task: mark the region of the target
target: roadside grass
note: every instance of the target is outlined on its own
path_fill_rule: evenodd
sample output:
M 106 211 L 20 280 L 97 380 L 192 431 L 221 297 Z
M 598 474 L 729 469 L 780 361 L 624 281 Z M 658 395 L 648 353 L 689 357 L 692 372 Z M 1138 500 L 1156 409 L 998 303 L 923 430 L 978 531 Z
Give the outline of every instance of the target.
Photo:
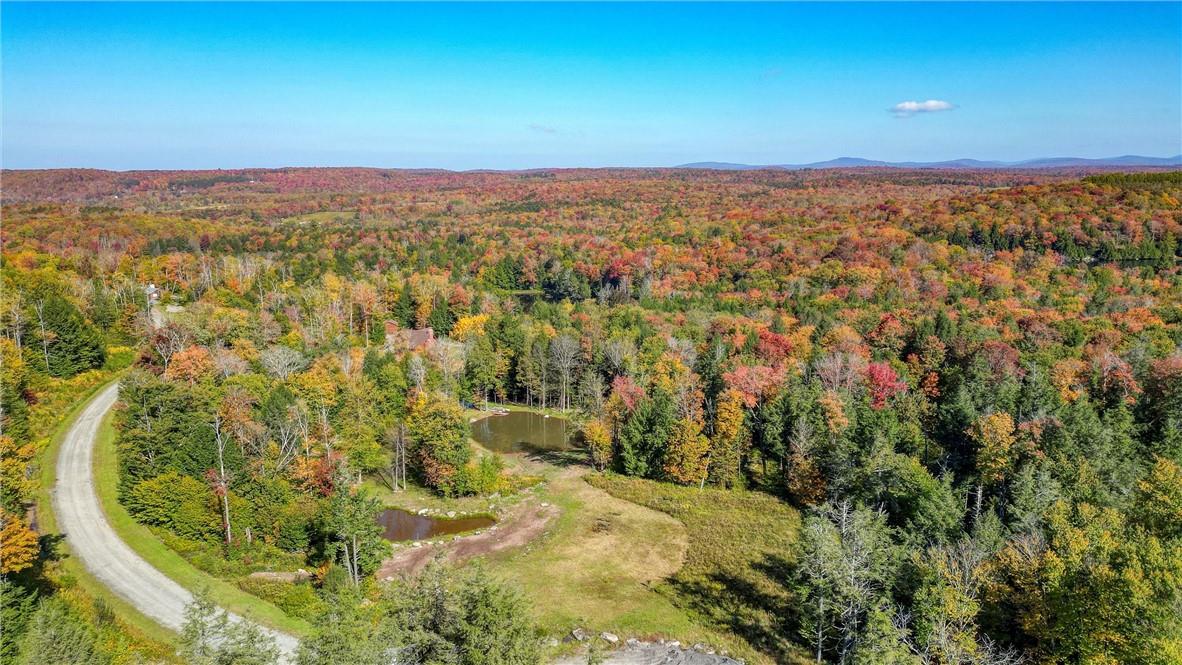
M 153 621 L 121 597 L 111 591 L 85 569 L 81 561 L 71 556 L 68 543 L 59 536 L 52 504 L 52 490 L 55 484 L 57 454 L 66 434 L 78 416 L 94 395 L 109 384 L 112 378 L 108 378 L 80 392 L 48 436 L 47 443 L 39 452 L 39 481 L 35 497 L 35 504 L 39 531 L 50 542 L 51 560 L 47 562 L 47 576 L 61 586 L 68 600 L 87 616 L 94 615 L 96 605 L 101 605 L 112 610 L 118 623 L 113 632 L 124 634 L 104 638 L 109 641 L 118 641 L 120 648 L 130 658 L 141 658 L 149 662 L 172 661 L 176 634 Z
M 147 527 L 136 522 L 117 500 L 118 469 L 112 413 L 108 413 L 101 422 L 94 452 L 94 473 L 96 492 L 109 522 L 121 539 L 147 562 L 183 587 L 192 591 L 208 589 L 212 601 L 219 606 L 257 623 L 300 637 L 310 634 L 311 627 L 306 621 L 289 616 L 276 606 L 242 590 L 232 583 L 212 576 L 196 568 L 154 535 Z
M 611 474 L 587 476 L 587 482 L 615 497 L 657 510 L 681 521 L 689 536 L 684 566 L 659 587 L 675 604 L 716 629 L 739 636 L 753 650 L 778 662 L 805 662 L 809 657 L 789 638 L 787 627 L 797 610 L 787 584 L 794 562 L 794 546 L 800 536 L 800 513 L 778 499 L 760 492 L 687 487 Z

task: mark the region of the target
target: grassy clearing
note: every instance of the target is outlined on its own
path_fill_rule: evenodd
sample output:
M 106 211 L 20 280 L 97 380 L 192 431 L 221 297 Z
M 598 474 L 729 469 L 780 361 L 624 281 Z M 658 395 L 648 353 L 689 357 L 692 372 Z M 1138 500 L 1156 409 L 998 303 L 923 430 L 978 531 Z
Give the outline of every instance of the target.
M 233 584 L 216 578 L 199 570 L 162 542 L 146 527 L 136 522 L 117 500 L 118 468 L 112 414 L 108 414 L 101 423 L 94 456 L 94 471 L 96 491 L 109 522 L 118 535 L 138 554 L 153 566 L 186 589 L 195 590 L 208 588 L 213 601 L 220 606 L 258 623 L 298 636 L 306 635 L 311 629 L 306 621 L 290 617 L 274 605 L 243 591 Z
M 678 610 L 648 587 L 653 581 L 670 574 L 680 567 L 686 544 L 684 528 L 670 517 L 607 496 L 586 485 L 579 476 L 567 473 L 552 479 L 537 497 L 562 509 L 561 515 L 548 528 L 544 536 L 524 548 L 492 556 L 488 562 L 490 569 L 520 586 L 532 600 L 540 625 L 547 633 L 559 635 L 581 626 L 594 631 L 608 630 L 626 635 L 680 634 L 692 628 Z
M 690 543 L 685 525 L 668 515 L 612 496 L 584 482 L 586 467 L 550 467 L 548 482 L 538 490 L 537 500 L 550 502 L 562 509 L 560 517 L 550 524 L 542 537 L 522 549 L 506 551 L 490 556 L 484 563 L 491 572 L 518 585 L 531 600 L 539 626 L 550 635 L 562 636 L 577 626 L 593 632 L 608 631 L 627 637 L 677 639 L 687 644 L 704 642 L 759 661 L 758 654 L 726 632 L 712 628 L 675 603 L 673 597 L 661 591 L 662 580 L 674 575 L 684 562 Z
M 793 547 L 799 537 L 800 513 L 772 496 L 757 492 L 691 488 L 609 474 L 588 476 L 587 482 L 618 498 L 657 510 L 676 518 L 687 529 L 688 543 L 684 566 L 660 586 L 678 608 L 682 608 L 712 627 L 741 637 L 750 648 L 781 662 L 802 661 L 808 657 L 788 639 L 785 622 L 796 610 L 785 585 L 794 561 Z
M 526 412 L 566 419 L 572 421 L 577 418 L 578 412 L 573 410 L 567 411 L 558 408 L 533 406 L 515 402 L 506 402 L 488 401 L 488 409 L 501 409 L 512 412 Z M 470 422 L 475 419 L 482 419 L 488 417 L 495 417 L 488 411 L 477 408 L 465 408 L 465 414 Z M 484 406 L 484 401 L 478 401 L 474 404 L 479 407 Z

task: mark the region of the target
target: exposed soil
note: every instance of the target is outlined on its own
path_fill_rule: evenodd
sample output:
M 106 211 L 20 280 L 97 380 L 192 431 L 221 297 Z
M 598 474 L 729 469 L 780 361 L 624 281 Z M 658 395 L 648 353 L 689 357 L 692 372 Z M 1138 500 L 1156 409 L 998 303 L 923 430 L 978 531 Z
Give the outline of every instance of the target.
M 515 547 L 523 546 L 542 534 L 549 522 L 558 515 L 558 509 L 551 505 L 544 506 L 530 501 L 518 505 L 497 525 L 479 533 L 441 542 L 425 542 L 418 546 L 406 546 L 396 552 L 382 563 L 376 577 L 383 580 L 401 575 L 406 576 L 417 574 L 437 556 L 448 562 L 457 562 Z

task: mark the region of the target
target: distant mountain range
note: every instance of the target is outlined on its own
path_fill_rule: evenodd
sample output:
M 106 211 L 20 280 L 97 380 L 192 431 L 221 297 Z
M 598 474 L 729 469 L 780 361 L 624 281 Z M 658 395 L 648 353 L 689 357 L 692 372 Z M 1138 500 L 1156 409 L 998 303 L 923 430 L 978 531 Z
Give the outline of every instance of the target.
M 698 162 L 679 165 L 674 168 L 732 170 L 778 169 L 785 170 L 870 167 L 907 168 L 977 169 L 1024 169 L 1090 167 L 1169 167 L 1182 166 L 1182 154 L 1171 157 L 1152 157 L 1133 155 L 1095 159 L 1071 157 L 1041 158 L 1013 162 L 960 159 L 935 162 L 892 162 L 852 157 L 842 157 L 825 161 L 801 164 L 754 165 L 722 162 Z

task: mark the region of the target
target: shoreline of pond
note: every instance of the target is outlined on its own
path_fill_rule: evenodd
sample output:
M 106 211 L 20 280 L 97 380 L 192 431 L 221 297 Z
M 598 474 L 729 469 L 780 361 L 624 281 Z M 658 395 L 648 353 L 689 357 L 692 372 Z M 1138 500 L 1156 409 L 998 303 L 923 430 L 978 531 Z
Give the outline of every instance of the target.
M 406 543 L 428 541 L 442 537 L 471 535 L 495 526 L 499 523 L 498 516 L 490 512 L 477 512 L 460 514 L 455 511 L 442 512 L 425 509 L 414 511 L 394 506 L 385 506 L 376 520 L 383 529 L 383 538 L 392 543 Z
M 578 447 L 579 430 L 571 419 L 542 412 L 520 408 L 501 413 L 489 413 L 469 420 L 470 438 L 485 449 L 502 454 L 513 454 L 537 452 L 566 452 Z

